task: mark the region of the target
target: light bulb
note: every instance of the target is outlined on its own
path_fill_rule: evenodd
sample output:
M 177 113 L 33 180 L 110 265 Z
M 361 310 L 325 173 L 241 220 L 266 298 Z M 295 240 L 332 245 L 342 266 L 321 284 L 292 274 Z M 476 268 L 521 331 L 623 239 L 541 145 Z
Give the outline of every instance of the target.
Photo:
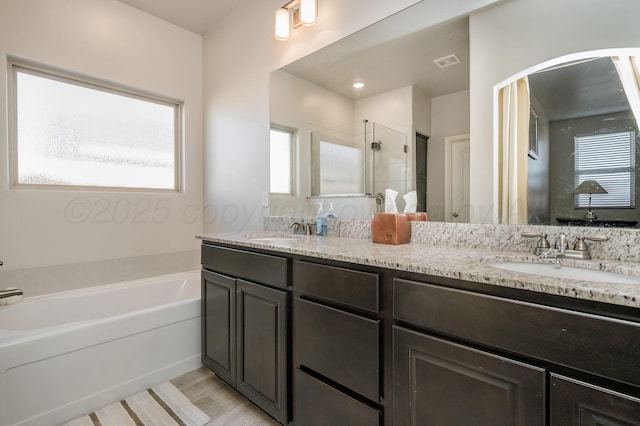
M 300 15 L 300 22 L 305 26 L 310 26 L 315 24 L 317 15 L 317 0 L 300 0 L 300 7 L 299 11 Z
M 284 41 L 289 39 L 290 35 L 290 15 L 289 10 L 283 8 L 279 8 L 275 13 L 275 28 L 274 37 L 278 40 Z

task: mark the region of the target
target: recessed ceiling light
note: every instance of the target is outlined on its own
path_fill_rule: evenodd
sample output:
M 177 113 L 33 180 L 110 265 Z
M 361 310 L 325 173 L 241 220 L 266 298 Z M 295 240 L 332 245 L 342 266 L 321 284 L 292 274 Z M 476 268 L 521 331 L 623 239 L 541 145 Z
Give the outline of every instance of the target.
M 459 58 L 454 54 L 452 54 L 447 56 L 437 59 L 433 61 L 439 68 L 443 68 L 457 64 L 461 62 Z
M 355 82 L 354 84 L 353 82 L 353 87 L 356 89 L 361 89 L 366 85 L 362 82 Z

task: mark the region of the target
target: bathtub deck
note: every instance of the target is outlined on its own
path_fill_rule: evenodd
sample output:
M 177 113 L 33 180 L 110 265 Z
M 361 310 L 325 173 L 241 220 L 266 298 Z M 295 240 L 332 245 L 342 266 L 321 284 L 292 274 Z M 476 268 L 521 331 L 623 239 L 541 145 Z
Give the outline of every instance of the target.
M 278 423 L 244 397 L 215 376 L 208 368 L 202 367 L 171 380 L 171 382 L 201 410 L 207 414 L 212 420 L 207 426 L 221 425 L 230 426 L 278 426 Z

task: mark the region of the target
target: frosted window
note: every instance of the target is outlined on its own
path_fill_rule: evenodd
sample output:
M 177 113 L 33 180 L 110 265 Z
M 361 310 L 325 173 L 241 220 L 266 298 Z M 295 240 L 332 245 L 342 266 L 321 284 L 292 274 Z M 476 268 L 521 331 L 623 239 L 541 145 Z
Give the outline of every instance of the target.
M 16 183 L 22 185 L 46 185 L 177 190 L 178 104 L 156 100 L 66 78 L 59 77 L 13 65 L 16 114 L 15 118 L 16 150 Z
M 270 193 L 293 194 L 293 176 L 292 167 L 293 163 L 292 159 L 293 145 L 293 132 L 289 130 L 271 128 L 270 134 Z
M 319 146 L 319 155 L 321 167 L 320 172 L 320 194 L 353 194 L 362 193 L 362 151 L 357 148 L 336 144 L 330 142 L 320 141 Z

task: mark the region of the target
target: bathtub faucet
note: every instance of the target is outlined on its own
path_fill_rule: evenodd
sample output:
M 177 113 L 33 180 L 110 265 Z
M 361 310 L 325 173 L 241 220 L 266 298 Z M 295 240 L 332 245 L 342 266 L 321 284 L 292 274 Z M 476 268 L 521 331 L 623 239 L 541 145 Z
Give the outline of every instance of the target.
M 9 288 L 4 290 L 0 290 L 0 305 L 4 305 L 19 302 L 23 297 L 23 290 L 13 288 Z

